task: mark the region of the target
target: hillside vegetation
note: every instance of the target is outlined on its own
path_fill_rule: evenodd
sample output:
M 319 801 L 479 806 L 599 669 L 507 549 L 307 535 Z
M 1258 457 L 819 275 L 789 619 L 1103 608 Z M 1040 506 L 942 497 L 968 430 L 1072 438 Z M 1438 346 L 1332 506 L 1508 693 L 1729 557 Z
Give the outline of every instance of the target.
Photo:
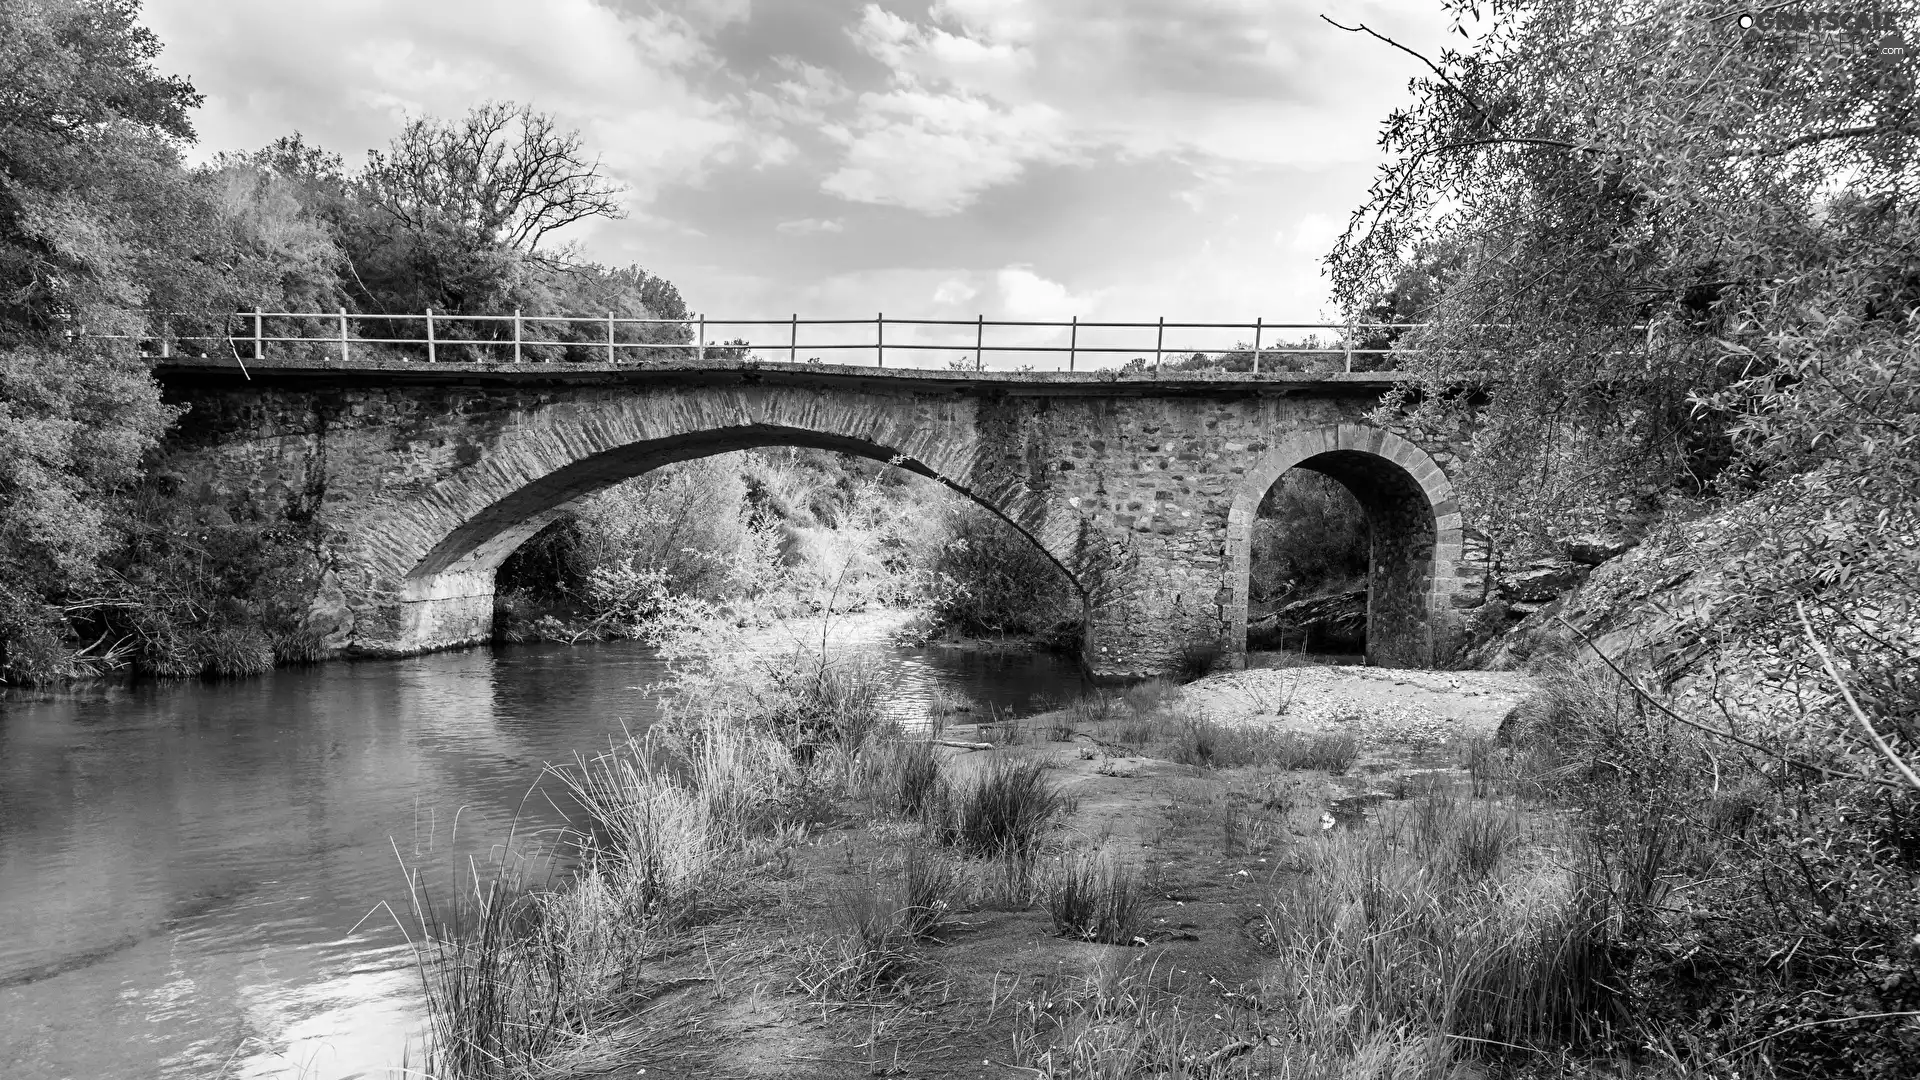
M 1425 323 L 1395 340 L 1418 383 L 1390 400 L 1377 419 L 1409 429 L 1470 417 L 1471 451 L 1454 477 L 1470 530 L 1500 568 L 1552 574 L 1567 555 L 1601 564 L 1570 598 L 1514 603 L 1494 590 L 1473 617 L 1479 659 L 1532 666 L 1549 689 L 1508 728 L 1516 753 L 1534 754 L 1574 795 L 1610 901 L 1626 913 L 1607 987 L 1638 1022 L 1621 1053 L 1668 1076 L 1909 1076 L 1920 1047 L 1920 619 L 1920 106 L 1920 28 L 1910 3 L 1854 4 L 1844 31 L 1820 30 L 1797 8 L 1740 22 L 1716 4 L 1535 0 L 1449 7 L 1472 34 L 1435 57 L 1381 132 L 1389 160 L 1328 262 L 1349 312 Z

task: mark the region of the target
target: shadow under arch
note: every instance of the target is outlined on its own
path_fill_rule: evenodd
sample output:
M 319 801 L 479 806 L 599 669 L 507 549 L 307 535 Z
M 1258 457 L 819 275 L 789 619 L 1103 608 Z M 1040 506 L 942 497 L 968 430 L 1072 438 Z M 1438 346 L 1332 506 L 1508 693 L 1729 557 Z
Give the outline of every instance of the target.
M 792 446 L 839 452 L 891 464 L 936 481 L 994 513 L 1039 549 L 1071 584 L 1084 605 L 1089 602 L 1087 586 L 1035 533 L 1035 529 L 999 504 L 1006 493 L 975 491 L 919 459 L 864 439 L 799 428 L 757 424 L 704 430 L 635 442 L 579 458 L 522 485 L 468 517 L 436 543 L 406 574 L 403 599 L 412 603 L 429 602 L 460 595 L 491 595 L 493 571 L 518 547 L 558 517 L 572 502 L 663 466 L 724 453 L 770 446 Z M 1003 500 L 1031 505 L 1031 500 Z
M 1449 649 L 1450 574 L 1461 557 L 1461 519 L 1453 488 L 1440 467 L 1419 446 L 1386 430 L 1358 424 L 1338 424 L 1292 433 L 1269 449 L 1248 469 L 1229 509 L 1225 589 L 1230 601 L 1223 610 L 1224 636 L 1236 664 L 1245 662 L 1251 568 L 1252 531 L 1263 497 L 1283 473 L 1298 466 L 1333 478 L 1353 494 L 1367 515 L 1370 537 L 1367 624 L 1367 663 L 1387 667 L 1433 667 Z

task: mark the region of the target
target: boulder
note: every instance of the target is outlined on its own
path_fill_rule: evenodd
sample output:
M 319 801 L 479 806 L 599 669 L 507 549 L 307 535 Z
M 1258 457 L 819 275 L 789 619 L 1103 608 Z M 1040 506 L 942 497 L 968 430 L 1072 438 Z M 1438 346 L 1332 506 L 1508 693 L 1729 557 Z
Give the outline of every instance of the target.
M 1359 589 L 1306 599 L 1287 604 L 1250 624 L 1249 639 L 1273 643 L 1281 648 L 1302 649 L 1324 652 L 1359 652 L 1365 650 L 1367 590 Z
M 1623 538 L 1594 535 L 1586 535 L 1565 540 L 1562 546 L 1567 560 L 1585 566 L 1595 566 L 1619 556 L 1632 549 L 1634 542 Z
M 1542 603 L 1553 600 L 1577 586 L 1587 575 L 1590 567 L 1569 562 L 1536 564 L 1528 570 L 1501 576 L 1495 584 L 1501 596 L 1510 603 Z

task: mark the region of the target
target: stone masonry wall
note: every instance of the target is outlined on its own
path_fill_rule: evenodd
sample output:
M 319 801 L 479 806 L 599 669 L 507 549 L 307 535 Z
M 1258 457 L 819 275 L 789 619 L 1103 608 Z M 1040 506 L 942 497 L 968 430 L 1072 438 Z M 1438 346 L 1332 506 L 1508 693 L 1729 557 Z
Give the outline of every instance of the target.
M 491 379 L 472 385 L 335 377 L 165 378 L 170 398 L 192 409 L 175 434 L 166 467 L 209 502 L 245 498 L 270 505 L 299 493 L 318 504 L 331 575 L 316 617 L 346 653 L 393 655 L 475 642 L 490 632 L 494 567 L 574 499 L 672 461 L 759 445 L 806 445 L 866 455 L 933 477 L 997 510 L 1050 554 L 1089 599 L 1086 663 L 1099 675 L 1164 673 L 1191 647 L 1215 647 L 1234 657 L 1244 648 L 1250 510 L 1284 469 L 1300 465 L 1329 473 L 1353 489 L 1374 522 L 1374 661 L 1392 665 L 1431 664 L 1452 639 L 1459 565 L 1458 515 L 1440 468 L 1415 445 L 1362 423 L 1379 390 L 1326 385 L 1039 379 L 1029 381 L 847 376 L 828 370 L 776 378 L 731 370 L 649 378 L 635 371 L 575 385 Z

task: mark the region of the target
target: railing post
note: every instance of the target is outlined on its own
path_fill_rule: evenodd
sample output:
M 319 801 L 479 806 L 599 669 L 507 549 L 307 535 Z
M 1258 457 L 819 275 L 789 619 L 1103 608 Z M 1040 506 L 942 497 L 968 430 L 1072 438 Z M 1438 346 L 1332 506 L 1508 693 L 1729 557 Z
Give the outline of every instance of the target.
M 1345 356 L 1345 369 L 1347 373 L 1351 373 L 1353 369 L 1352 367 L 1353 357 L 1351 332 L 1343 333 L 1343 344 Z
M 884 367 L 884 318 L 883 313 L 876 313 L 876 352 L 877 366 Z
M 1154 367 L 1156 373 L 1161 367 L 1164 336 L 1164 315 L 1159 317 L 1159 326 L 1156 338 L 1156 355 Z
M 437 363 L 437 357 L 432 308 L 427 307 L 425 313 L 426 337 L 427 342 L 429 363 Z
M 705 317 L 702 313 L 698 318 L 698 327 L 696 361 L 703 364 L 705 357 L 704 351 L 705 347 L 704 334 Z
M 609 365 L 616 363 L 615 354 L 615 329 L 614 314 L 609 312 L 607 318 L 607 352 Z
M 517 364 L 522 363 L 522 349 L 523 333 L 521 309 L 516 308 L 513 316 L 514 344 L 513 362 Z
M 1260 364 L 1260 354 L 1263 317 L 1257 315 L 1255 326 L 1255 334 L 1253 342 L 1253 354 L 1251 372 L 1258 375 Z
M 349 357 L 349 327 L 346 309 L 342 306 L 339 310 L 339 321 L 340 341 L 343 363 L 347 362 Z
M 1072 319 L 1070 334 L 1069 372 L 1074 371 L 1077 352 L 1077 314 Z
M 792 315 L 790 326 L 790 350 L 789 363 L 797 363 L 797 312 Z
M 977 320 L 976 349 L 976 371 L 983 370 L 983 363 L 982 359 L 984 327 L 984 315 L 980 314 Z
M 254 338 L 253 351 L 256 361 L 261 360 L 263 356 L 263 317 L 260 308 L 256 307 L 254 314 Z

